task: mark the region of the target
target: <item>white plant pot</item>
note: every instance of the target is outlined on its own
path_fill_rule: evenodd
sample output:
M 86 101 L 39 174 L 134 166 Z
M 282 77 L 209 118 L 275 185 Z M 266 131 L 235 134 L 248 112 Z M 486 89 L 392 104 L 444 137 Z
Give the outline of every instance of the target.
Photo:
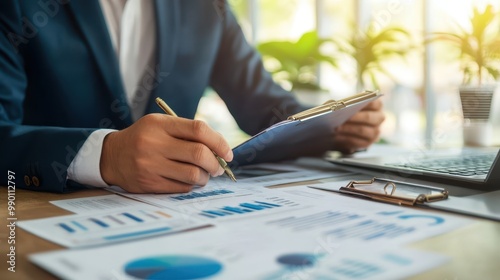
M 463 130 L 463 136 L 464 144 L 468 146 L 480 146 L 485 147 L 493 145 L 493 127 L 492 123 L 488 121 L 484 122 L 473 121 L 469 121 L 464 123 Z
M 464 145 L 469 146 L 491 146 L 493 141 L 493 126 L 490 119 L 493 95 L 497 86 L 493 85 L 488 85 L 484 86 L 466 86 L 460 87 L 460 96 L 464 120 L 463 131 L 463 135 Z

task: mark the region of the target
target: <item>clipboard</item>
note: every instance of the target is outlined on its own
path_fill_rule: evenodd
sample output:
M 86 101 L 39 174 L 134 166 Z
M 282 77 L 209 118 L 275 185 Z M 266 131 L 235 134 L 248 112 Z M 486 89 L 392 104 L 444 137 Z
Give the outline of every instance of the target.
M 332 136 L 335 128 L 341 125 L 370 102 L 383 95 L 377 91 L 364 91 L 364 92 L 339 100 L 330 100 L 321 105 L 290 116 L 285 120 L 273 125 L 250 138 L 233 149 L 234 159 L 229 165 L 232 169 L 237 169 L 238 166 L 268 162 L 273 162 L 296 158 L 302 156 L 312 156 L 321 155 L 328 150 L 332 148 Z
M 331 188 L 310 186 L 309 187 L 328 191 L 334 191 L 355 197 L 364 198 L 387 203 L 408 206 L 414 206 L 448 199 L 449 193 L 447 189 L 424 185 L 411 183 L 374 177 L 369 180 L 354 180 L 349 182 L 346 186 L 338 188 L 337 190 Z

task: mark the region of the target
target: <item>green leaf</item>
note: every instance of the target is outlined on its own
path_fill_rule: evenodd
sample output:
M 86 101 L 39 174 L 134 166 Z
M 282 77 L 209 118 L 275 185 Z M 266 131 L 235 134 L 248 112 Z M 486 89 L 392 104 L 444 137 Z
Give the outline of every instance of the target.
M 441 41 L 448 43 L 459 50 L 459 55 L 457 58 L 460 60 L 464 77 L 464 83 L 469 83 L 474 80 L 478 80 L 480 83 L 483 78 L 483 73 L 487 74 L 495 79 L 499 78 L 498 73 L 500 65 L 500 40 L 498 37 L 500 33 L 500 26 L 496 25 L 499 14 L 495 12 L 492 5 L 487 5 L 483 10 L 479 10 L 476 6 L 473 10 L 473 14 L 469 19 L 469 26 L 468 30 L 464 28 L 460 27 L 458 33 L 453 33 L 435 32 L 431 38 L 426 40 L 426 43 L 431 43 Z
M 263 57 L 274 57 L 280 64 L 280 69 L 273 72 L 285 72 L 288 80 L 295 87 L 303 87 L 304 83 L 300 80 L 304 75 L 316 77 L 315 69 L 320 62 L 326 62 L 334 67 L 338 67 L 337 58 L 325 55 L 321 52 L 321 47 L 326 43 L 333 43 L 333 41 L 329 39 L 319 38 L 317 32 L 313 31 L 303 34 L 296 42 L 284 41 L 274 41 L 262 43 L 257 46 L 257 49 Z M 312 85 L 306 85 L 304 86 L 310 89 Z M 315 85 L 316 89 L 320 89 L 318 85 Z

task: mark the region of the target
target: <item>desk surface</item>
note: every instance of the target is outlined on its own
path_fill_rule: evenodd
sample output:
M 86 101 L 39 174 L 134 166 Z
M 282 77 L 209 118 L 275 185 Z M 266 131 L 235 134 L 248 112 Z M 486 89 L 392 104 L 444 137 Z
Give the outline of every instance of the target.
M 500 223 L 478 219 L 475 223 L 452 232 L 412 244 L 409 247 L 442 254 L 452 258 L 450 262 L 445 265 L 411 278 L 412 279 L 494 279 L 500 275 Z M 8 272 L 7 255 L 7 242 L 8 235 L 7 222 L 7 189 L 3 187 L 0 190 L 0 219 L 6 225 L 0 226 L 0 279 L 54 279 L 56 278 L 44 270 L 30 263 L 27 258 L 28 254 L 53 250 L 62 248 L 62 247 L 33 235 L 19 228 L 16 229 L 16 273 Z M 69 194 L 59 194 L 43 193 L 20 190 L 16 190 L 15 216 L 19 220 L 24 220 L 68 214 L 70 213 L 53 205 L 48 201 L 110 194 L 102 190 L 84 190 Z

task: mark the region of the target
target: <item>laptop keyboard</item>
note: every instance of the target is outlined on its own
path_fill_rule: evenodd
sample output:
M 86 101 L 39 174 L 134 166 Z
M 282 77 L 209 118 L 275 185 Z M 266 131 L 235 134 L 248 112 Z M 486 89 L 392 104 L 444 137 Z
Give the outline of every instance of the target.
M 388 165 L 394 166 L 414 169 L 432 172 L 464 176 L 487 175 L 492 165 L 496 155 L 486 154 L 482 155 L 469 155 L 451 158 L 431 159 L 423 159 L 414 163 L 390 164 Z

